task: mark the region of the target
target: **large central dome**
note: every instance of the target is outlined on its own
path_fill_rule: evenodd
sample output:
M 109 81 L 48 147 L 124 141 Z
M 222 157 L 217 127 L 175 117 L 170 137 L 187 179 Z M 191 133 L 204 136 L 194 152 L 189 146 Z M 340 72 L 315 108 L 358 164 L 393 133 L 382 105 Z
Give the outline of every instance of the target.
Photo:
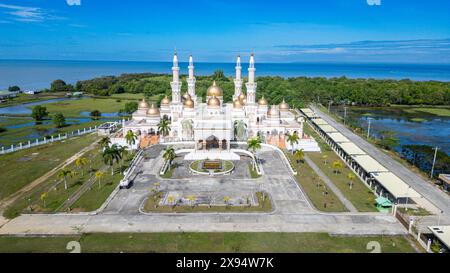
M 207 92 L 207 96 L 209 97 L 213 97 L 213 96 L 217 97 L 221 97 L 223 96 L 223 92 L 221 88 L 218 86 L 217 85 L 215 81 L 213 81 L 213 85 L 208 88 Z

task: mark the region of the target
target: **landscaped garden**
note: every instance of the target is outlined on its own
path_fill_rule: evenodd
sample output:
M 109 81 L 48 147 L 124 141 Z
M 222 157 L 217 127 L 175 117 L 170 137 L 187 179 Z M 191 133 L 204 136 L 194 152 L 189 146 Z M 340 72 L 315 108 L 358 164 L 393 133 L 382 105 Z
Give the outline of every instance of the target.
M 190 164 L 190 169 L 194 171 L 195 172 L 205 174 L 225 174 L 230 172 L 234 169 L 234 165 L 231 161 L 221 160 L 197 160 L 199 161 L 195 161 Z
M 269 195 L 264 192 L 257 192 L 255 193 L 257 200 L 257 205 L 252 205 L 248 198 L 241 204 L 235 204 L 232 199 L 236 199 L 230 196 L 223 196 L 221 200 L 215 200 L 211 197 L 206 197 L 193 195 L 189 195 L 185 197 L 176 197 L 172 195 L 168 195 L 165 201 L 167 204 L 160 205 L 163 198 L 166 197 L 166 193 L 157 189 L 153 189 L 153 191 L 149 196 L 143 208 L 144 212 L 166 213 L 171 212 L 184 213 L 207 212 L 268 212 L 272 211 L 272 204 Z M 203 203 L 199 203 L 201 199 Z M 221 202 L 221 205 L 216 204 Z

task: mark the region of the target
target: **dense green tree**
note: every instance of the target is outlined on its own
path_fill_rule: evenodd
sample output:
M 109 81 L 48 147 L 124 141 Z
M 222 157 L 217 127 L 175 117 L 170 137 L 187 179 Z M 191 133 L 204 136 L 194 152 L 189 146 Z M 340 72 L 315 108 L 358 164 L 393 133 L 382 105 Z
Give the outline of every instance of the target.
M 101 116 L 102 115 L 100 111 L 98 110 L 93 110 L 90 114 L 91 118 L 95 120 L 98 120 Z
M 53 117 L 53 122 L 57 128 L 60 128 L 66 126 L 66 120 L 63 114 L 61 113 L 56 113 Z
M 16 92 L 21 90 L 19 86 L 10 86 L 8 89 L 8 91 L 12 92 Z
M 126 114 L 130 115 L 135 112 L 138 108 L 138 103 L 136 102 L 127 102 L 124 107 L 125 108 L 121 110 L 122 113 L 126 113 Z
M 31 117 L 36 121 L 41 121 L 48 116 L 47 108 L 40 105 L 36 105 L 38 106 L 33 107 Z

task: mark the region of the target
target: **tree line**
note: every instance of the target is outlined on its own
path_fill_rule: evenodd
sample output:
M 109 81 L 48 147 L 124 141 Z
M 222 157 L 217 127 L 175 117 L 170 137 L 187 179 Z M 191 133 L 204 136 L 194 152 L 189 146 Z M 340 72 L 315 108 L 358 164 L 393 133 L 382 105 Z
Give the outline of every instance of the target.
M 363 105 L 368 106 L 388 106 L 392 104 L 413 105 L 450 105 L 450 82 L 399 80 L 361 79 L 350 79 L 345 77 L 333 78 L 313 77 L 315 78 L 301 77 L 284 78 L 282 77 L 266 76 L 257 78 L 258 85 L 257 94 L 259 98 L 264 95 L 271 103 L 279 103 L 285 98 L 292 106 L 301 107 L 311 102 L 319 102 L 327 105 L 330 100 L 334 104 Z M 170 82 L 172 79 L 171 75 L 147 73 L 143 74 L 124 74 L 120 76 L 108 76 L 77 82 L 75 86 L 76 90 L 96 95 L 106 96 L 119 93 L 143 93 L 149 97 L 156 95 L 162 96 L 171 94 Z M 233 79 L 224 76 L 220 70 L 209 76 L 197 76 L 196 91 L 200 96 L 205 97 L 207 89 L 214 79 L 224 91 L 224 100 L 230 101 L 234 92 L 234 84 Z M 182 92 L 187 92 L 187 84 L 182 84 Z M 183 75 L 181 80 L 185 83 L 186 75 Z

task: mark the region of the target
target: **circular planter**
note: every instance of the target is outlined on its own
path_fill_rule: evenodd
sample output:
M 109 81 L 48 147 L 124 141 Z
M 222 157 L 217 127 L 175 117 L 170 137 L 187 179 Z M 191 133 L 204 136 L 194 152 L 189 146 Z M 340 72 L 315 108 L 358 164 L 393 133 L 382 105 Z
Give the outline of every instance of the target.
M 234 165 L 231 161 L 221 160 L 223 166 L 221 170 L 209 170 L 201 168 L 202 164 L 205 160 L 199 160 L 192 162 L 189 166 L 190 171 L 193 173 L 203 175 L 208 175 L 212 176 L 229 174 L 230 173 L 234 170 L 235 166 Z

